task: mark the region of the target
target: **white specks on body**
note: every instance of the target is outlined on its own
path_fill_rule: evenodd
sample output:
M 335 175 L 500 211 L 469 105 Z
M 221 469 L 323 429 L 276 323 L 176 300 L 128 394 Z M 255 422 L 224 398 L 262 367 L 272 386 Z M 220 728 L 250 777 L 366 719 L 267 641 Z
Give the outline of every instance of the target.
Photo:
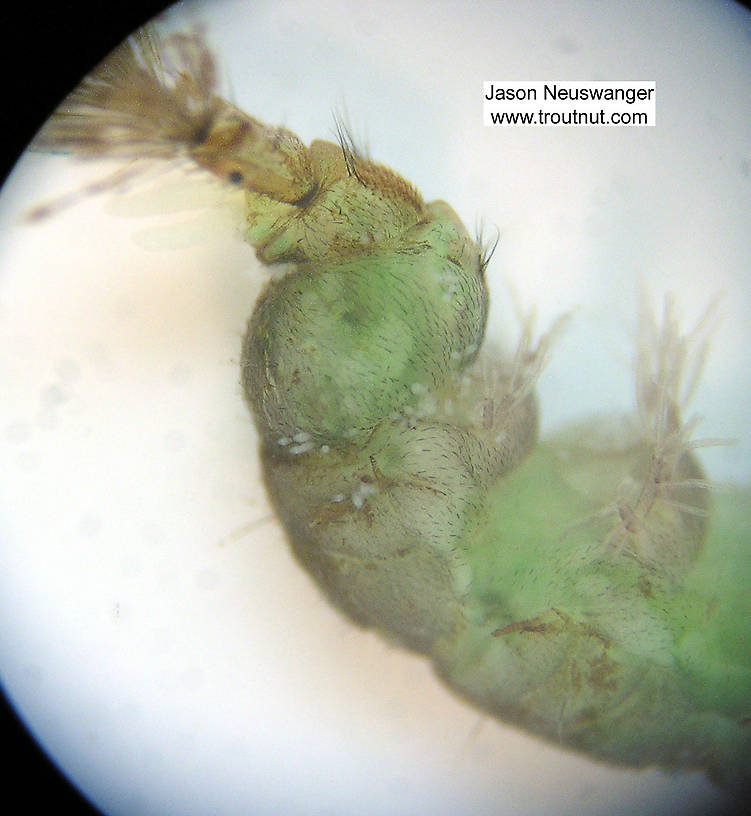
M 315 446 L 314 442 L 310 441 L 307 441 L 300 444 L 293 445 L 288 448 L 290 454 L 296 455 L 300 455 L 308 452 L 314 448 Z
M 357 509 L 361 509 L 364 505 L 368 497 L 378 492 L 377 486 L 369 482 L 365 482 L 361 481 L 352 493 L 351 498 L 352 503 Z

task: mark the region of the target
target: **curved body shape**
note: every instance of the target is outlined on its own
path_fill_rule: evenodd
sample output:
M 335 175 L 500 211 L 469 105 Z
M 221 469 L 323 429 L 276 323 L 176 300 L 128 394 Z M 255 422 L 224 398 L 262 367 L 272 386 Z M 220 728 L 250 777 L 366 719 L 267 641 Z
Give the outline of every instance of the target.
M 259 431 L 266 484 L 295 554 L 332 602 L 356 621 L 430 657 L 444 681 L 480 708 L 549 739 L 616 764 L 707 770 L 720 784 L 743 785 L 751 774 L 751 605 L 748 594 L 751 501 L 741 492 L 713 497 L 694 450 L 693 423 L 681 417 L 704 358 L 707 319 L 691 333 L 682 333 L 668 301 L 660 322 L 643 306 L 636 369 L 637 416 L 618 422 L 591 421 L 539 442 L 535 386 L 556 329 L 535 343 L 528 322 L 515 349 L 506 352 L 483 346 L 488 295 L 483 275 L 487 256 L 445 202 L 425 203 L 406 180 L 359 155 L 344 132 L 338 144 L 315 142 L 308 148 L 285 129 L 267 127 L 214 95 L 214 64 L 199 35 L 176 35 L 160 46 L 143 33 L 119 50 L 74 92 L 39 137 L 39 146 L 89 155 L 168 159 L 181 155 L 247 191 L 247 237 L 263 262 L 281 269 L 256 304 L 243 345 L 242 384 Z

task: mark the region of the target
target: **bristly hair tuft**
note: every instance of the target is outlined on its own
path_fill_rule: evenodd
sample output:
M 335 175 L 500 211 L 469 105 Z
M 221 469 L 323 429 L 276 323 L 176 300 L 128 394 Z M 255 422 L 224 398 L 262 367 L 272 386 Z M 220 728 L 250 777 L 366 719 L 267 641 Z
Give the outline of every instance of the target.
M 484 235 L 485 227 L 484 222 L 480 222 L 476 229 L 476 243 L 480 249 L 479 256 L 479 266 L 480 274 L 484 275 L 487 268 L 491 261 L 500 241 L 500 232 L 496 226 L 495 231 L 495 238 L 492 240 L 486 240 Z
M 67 152 L 84 157 L 147 158 L 171 158 L 183 155 L 184 149 L 202 141 L 222 103 L 216 95 L 217 77 L 216 64 L 200 30 L 159 38 L 152 26 L 137 32 L 114 51 L 68 96 L 34 140 L 33 147 L 41 150 Z
M 341 149 L 345 164 L 349 175 L 355 177 L 362 183 L 362 180 L 358 173 L 358 163 L 362 160 L 362 155 L 356 146 L 350 125 L 339 115 L 335 113 L 334 118 L 336 137 Z

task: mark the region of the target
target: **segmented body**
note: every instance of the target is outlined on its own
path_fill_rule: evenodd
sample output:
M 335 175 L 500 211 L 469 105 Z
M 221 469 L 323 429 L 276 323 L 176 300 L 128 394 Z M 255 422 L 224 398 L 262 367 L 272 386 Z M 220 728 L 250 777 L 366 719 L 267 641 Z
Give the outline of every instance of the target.
M 332 601 L 358 622 L 430 656 L 446 682 L 481 708 L 559 743 L 619 764 L 706 769 L 720 783 L 744 784 L 751 773 L 751 649 L 748 645 L 749 604 L 742 581 L 718 585 L 718 564 L 732 563 L 741 577 L 749 575 L 747 499 L 722 497 L 713 510 L 689 423 L 680 417 L 705 359 L 704 325 L 683 336 L 669 304 L 659 325 L 645 306 L 637 362 L 637 417 L 627 426 L 586 423 L 538 443 L 538 409 L 533 390 L 556 330 L 533 345 L 529 325 L 512 355 L 484 346 L 488 294 L 484 278 L 486 255 L 445 202 L 426 203 L 405 179 L 357 154 L 348 138 L 306 146 L 287 130 L 267 127 L 216 96 L 214 61 L 198 34 L 174 36 L 161 45 L 144 33 L 123 46 L 73 93 L 40 136 L 39 146 L 84 154 L 165 159 L 184 157 L 247 191 L 247 238 L 264 264 L 285 266 L 286 273 L 269 282 L 253 311 L 243 346 L 241 380 L 259 432 L 266 484 L 295 553 Z

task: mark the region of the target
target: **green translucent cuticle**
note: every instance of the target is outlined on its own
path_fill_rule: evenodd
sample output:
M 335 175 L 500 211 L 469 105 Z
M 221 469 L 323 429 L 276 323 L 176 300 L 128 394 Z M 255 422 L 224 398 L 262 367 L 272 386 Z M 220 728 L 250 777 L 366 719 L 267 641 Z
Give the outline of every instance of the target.
M 517 349 L 495 350 L 483 343 L 488 306 L 484 269 L 488 257 L 446 202 L 426 203 L 404 178 L 356 153 L 346 132 L 337 144 L 317 140 L 307 147 L 289 131 L 265 126 L 217 96 L 214 59 L 198 31 L 160 40 L 147 29 L 125 43 L 72 93 L 35 140 L 37 147 L 85 156 L 186 158 L 246 191 L 246 237 L 263 263 L 287 271 L 268 283 L 253 312 L 243 345 L 241 381 L 259 432 L 265 484 L 295 554 L 332 602 L 358 622 L 431 657 L 439 675 L 458 693 L 482 709 L 559 744 L 620 765 L 706 770 L 721 785 L 746 786 L 751 776 L 751 495 L 742 489 L 714 494 L 693 449 L 693 423 L 683 420 L 684 388 L 699 379 L 710 312 L 690 332 L 682 332 L 668 297 L 660 322 L 641 304 L 635 370 L 636 415 L 624 423 L 594 418 L 537 441 L 539 418 L 534 386 L 562 323 L 533 343 L 531 324 L 523 325 Z
M 643 416 L 627 424 L 579 423 L 537 444 L 537 405 L 531 392 L 550 338 L 532 349 L 525 329 L 516 355 L 482 350 L 488 300 L 476 246 L 446 204 L 426 205 L 422 223 L 411 226 L 396 198 L 390 207 L 375 207 L 381 218 L 390 210 L 399 216 L 360 254 L 331 241 L 328 258 L 320 258 L 331 207 L 321 209 L 312 261 L 269 285 L 251 320 L 244 345 L 243 382 L 261 434 L 267 483 L 295 553 L 332 601 L 362 625 L 376 627 L 398 642 L 432 655 L 439 674 L 462 695 L 492 713 L 565 745 L 617 764 L 705 769 L 718 782 L 736 786 L 747 780 L 751 750 L 751 659 L 731 631 L 748 632 L 749 602 L 737 589 L 722 590 L 709 577 L 715 570 L 701 552 L 710 545 L 719 560 L 723 545 L 709 529 L 712 509 L 701 468 L 680 423 L 679 377 L 642 358 L 636 384 Z M 692 351 L 673 318 L 666 318 L 659 341 L 663 358 L 690 361 Z M 336 212 L 361 219 L 377 198 L 373 190 L 347 185 Z M 303 447 L 278 443 L 301 433 L 315 441 Z M 736 519 L 742 541 L 748 542 L 748 519 Z M 263 250 L 263 233 L 255 230 L 252 241 Z

